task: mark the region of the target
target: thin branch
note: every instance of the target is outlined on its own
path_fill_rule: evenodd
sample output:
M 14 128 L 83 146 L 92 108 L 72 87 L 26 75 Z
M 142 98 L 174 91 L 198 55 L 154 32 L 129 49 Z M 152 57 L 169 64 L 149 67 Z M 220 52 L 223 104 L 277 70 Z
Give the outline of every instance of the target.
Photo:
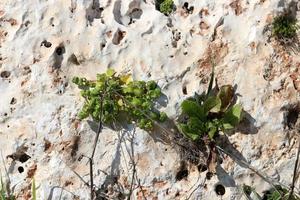
M 288 199 L 288 200 L 292 199 L 293 194 L 296 180 L 297 178 L 297 172 L 299 160 L 300 148 L 300 137 L 298 143 L 299 143 L 298 148 L 296 159 L 295 165 L 294 168 L 293 180 L 292 183 L 289 196 Z
M 247 168 L 256 174 L 260 177 L 266 182 L 270 184 L 274 189 L 278 191 L 275 186 L 278 185 L 282 186 L 282 187 L 287 189 L 289 188 L 288 186 L 283 184 L 278 181 L 277 181 L 274 179 L 269 178 L 268 176 L 263 174 L 263 172 L 261 172 L 257 169 L 256 169 L 248 163 L 245 161 L 238 158 L 233 154 L 227 151 L 220 147 L 221 146 L 216 145 L 216 149 L 217 148 L 224 153 L 231 157 L 234 161 L 237 160 L 243 164 L 242 168 L 243 167 Z
M 103 99 L 105 95 L 106 91 L 106 83 L 105 81 L 104 90 L 105 91 L 104 93 L 100 95 L 100 111 L 99 122 L 98 129 L 96 135 L 96 137 L 94 141 L 92 154 L 90 158 L 89 157 L 90 173 L 90 182 L 91 180 L 90 188 L 90 192 L 91 200 L 95 199 L 94 198 L 94 189 L 93 172 L 93 160 L 95 153 L 95 152 L 98 142 L 99 137 L 103 127 L 103 123 L 102 119 L 103 115 Z

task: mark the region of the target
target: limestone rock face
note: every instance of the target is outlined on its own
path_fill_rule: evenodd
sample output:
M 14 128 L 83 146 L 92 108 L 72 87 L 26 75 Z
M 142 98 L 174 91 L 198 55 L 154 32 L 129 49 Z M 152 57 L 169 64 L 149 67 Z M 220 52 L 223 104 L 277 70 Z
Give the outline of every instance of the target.
M 247 113 L 241 126 L 234 134 L 229 136 L 229 140 L 236 150 L 235 155 L 243 157 L 250 165 L 279 182 L 287 186 L 291 184 L 296 157 L 297 141 L 295 125 L 299 114 L 300 68 L 299 44 L 284 46 L 270 36 L 270 24 L 274 16 L 286 9 L 292 9 L 300 21 L 299 3 L 290 1 L 274 0 L 188 0 L 189 10 L 185 9 L 183 0 L 173 0 L 177 10 L 167 16 L 155 9 L 155 0 L 25 0 L 21 1 L 9 0 L 0 0 L 0 122 L 1 176 L 10 186 L 17 199 L 30 199 L 32 178 L 36 182 L 38 199 L 90 199 L 90 190 L 86 183 L 90 183 L 90 170 L 87 156 L 91 155 L 97 124 L 86 121 L 79 121 L 76 116 L 84 101 L 80 96 L 78 88 L 71 82 L 72 76 L 83 76 L 93 80 L 97 73 L 103 73 L 108 68 L 114 68 L 118 73 L 125 72 L 132 73 L 133 79 L 146 80 L 156 80 L 166 96 L 167 101 L 166 105 L 157 107 L 166 112 L 173 121 L 180 111 L 180 102 L 196 92 L 200 93 L 206 90 L 210 75 L 212 58 L 216 65 L 216 77 L 219 85 L 230 84 L 235 87 L 238 101 Z M 94 183 L 97 191 L 109 199 L 126 199 L 130 190 L 132 179 L 134 181 L 131 199 L 191 199 L 208 200 L 221 199 L 216 192 L 217 186 L 225 187 L 224 200 L 245 198 L 240 187 L 244 184 L 254 186 L 259 194 L 270 188 L 269 184 L 250 170 L 224 154 L 223 162 L 216 167 L 216 174 L 210 180 L 206 179 L 206 172 L 201 172 L 191 163 L 182 164 L 179 154 L 174 147 L 160 138 L 162 131 L 159 127 L 151 134 L 130 125 L 127 130 L 117 132 L 105 127 L 100 135 L 94 160 Z M 296 192 L 300 192 L 300 181 L 295 184 Z M 134 165 L 132 159 L 136 164 L 135 175 L 133 176 Z

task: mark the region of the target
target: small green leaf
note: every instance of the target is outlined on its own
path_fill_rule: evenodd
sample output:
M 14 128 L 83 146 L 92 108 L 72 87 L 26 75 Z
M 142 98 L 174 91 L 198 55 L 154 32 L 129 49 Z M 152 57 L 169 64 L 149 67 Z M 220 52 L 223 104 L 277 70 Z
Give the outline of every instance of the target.
M 242 109 L 241 105 L 237 104 L 228 109 L 224 116 L 223 122 L 223 126 L 225 125 L 228 129 L 229 127 L 230 126 L 226 124 L 230 124 L 233 128 L 234 127 L 240 122 L 242 115 Z
M 107 68 L 106 74 L 108 77 L 112 77 L 115 73 L 115 70 L 110 68 L 108 70 Z
M 188 138 L 192 139 L 194 141 L 198 139 L 199 138 L 199 134 L 193 132 L 189 129 L 188 125 L 184 124 L 179 124 L 179 128 L 182 133 Z
M 216 132 L 217 132 L 217 127 L 216 126 L 212 126 L 209 131 L 208 134 L 209 137 L 212 141 L 214 137 Z
M 203 107 L 199 106 L 195 101 L 188 100 L 184 100 L 181 105 L 181 106 L 183 113 L 184 113 L 188 115 L 191 117 L 198 117 L 201 121 L 205 120 L 204 110 Z
M 208 97 L 205 101 L 203 105 L 204 109 L 204 113 L 207 114 L 210 112 L 212 112 L 216 113 L 220 111 L 221 107 L 221 102 L 220 98 L 219 98 L 215 96 L 212 96 Z
M 229 130 L 234 128 L 234 126 L 233 126 L 229 123 L 224 123 L 226 122 L 222 123 L 222 126 L 224 130 Z

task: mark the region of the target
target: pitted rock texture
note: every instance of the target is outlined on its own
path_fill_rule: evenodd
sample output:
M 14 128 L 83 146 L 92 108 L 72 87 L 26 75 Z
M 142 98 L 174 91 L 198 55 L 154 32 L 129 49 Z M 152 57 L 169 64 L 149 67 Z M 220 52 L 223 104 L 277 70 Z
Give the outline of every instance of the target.
M 276 0 L 221 0 L 217 1 L 205 0 L 190 0 L 187 5 L 185 1 L 173 0 L 177 10 L 167 16 L 155 10 L 155 0 L 52 0 L 27 1 L 0 0 L 0 144 L 3 161 L 0 166 L 1 174 L 5 181 L 9 180 L 11 188 L 17 199 L 30 199 L 32 178 L 36 182 L 38 199 L 90 199 L 90 189 L 84 182 L 90 183 L 88 157 L 91 153 L 97 124 L 86 121 L 79 121 L 76 116 L 83 103 L 77 88 L 71 81 L 73 76 L 83 76 L 89 79 L 95 79 L 97 73 L 101 73 L 112 67 L 119 73 L 124 72 L 132 73 L 133 79 L 146 80 L 156 80 L 166 96 L 167 103 L 157 108 L 166 112 L 173 121 L 180 111 L 180 102 L 196 92 L 200 93 L 206 90 L 210 75 L 212 58 L 216 65 L 216 77 L 220 85 L 232 84 L 238 93 L 237 100 L 243 107 L 247 114 L 237 132 L 229 136 L 230 142 L 243 158 L 256 168 L 285 185 L 290 185 L 292 181 L 293 169 L 296 158 L 298 117 L 299 113 L 300 69 L 299 44 L 284 46 L 270 36 L 270 24 L 274 16 L 293 5 L 293 9 L 300 21 L 299 2 Z M 117 132 L 105 127 L 100 135 L 94 161 L 94 182 L 96 189 L 111 199 L 126 199 L 130 188 L 133 176 L 135 181 L 134 188 L 131 199 L 197 199 L 201 200 L 228 199 L 245 199 L 240 189 L 243 184 L 252 185 L 260 193 L 271 186 L 252 172 L 224 155 L 223 163 L 217 166 L 215 175 L 208 181 L 206 172 L 189 163 L 182 164 L 178 153 L 174 148 L 159 137 L 161 130 L 157 128 L 152 134 L 130 126 L 126 130 Z M 132 151 L 136 166 L 136 176 L 133 175 Z M 298 179 L 295 190 L 299 192 L 300 184 Z

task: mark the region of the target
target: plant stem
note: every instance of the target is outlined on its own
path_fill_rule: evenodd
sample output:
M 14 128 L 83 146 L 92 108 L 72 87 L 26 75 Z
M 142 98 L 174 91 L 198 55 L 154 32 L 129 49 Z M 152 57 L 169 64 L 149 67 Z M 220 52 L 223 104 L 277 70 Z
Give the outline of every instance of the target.
M 295 184 L 297 177 L 297 172 L 299 160 L 300 148 L 300 137 L 298 143 L 299 143 L 298 148 L 296 159 L 296 160 L 294 168 L 293 180 L 292 183 L 289 196 L 288 199 L 289 200 L 291 200 L 293 195 Z
M 99 136 L 102 130 L 103 124 L 102 120 L 103 114 L 103 100 L 105 93 L 101 95 L 100 96 L 100 110 L 99 123 L 97 133 L 96 132 L 96 137 L 94 141 L 92 155 L 89 159 L 90 167 L 90 175 L 91 183 L 90 187 L 91 191 L 91 200 L 95 199 L 94 198 L 93 180 L 93 160 L 95 153 L 96 147 L 98 142 Z M 106 81 L 105 83 L 104 92 L 106 89 Z

